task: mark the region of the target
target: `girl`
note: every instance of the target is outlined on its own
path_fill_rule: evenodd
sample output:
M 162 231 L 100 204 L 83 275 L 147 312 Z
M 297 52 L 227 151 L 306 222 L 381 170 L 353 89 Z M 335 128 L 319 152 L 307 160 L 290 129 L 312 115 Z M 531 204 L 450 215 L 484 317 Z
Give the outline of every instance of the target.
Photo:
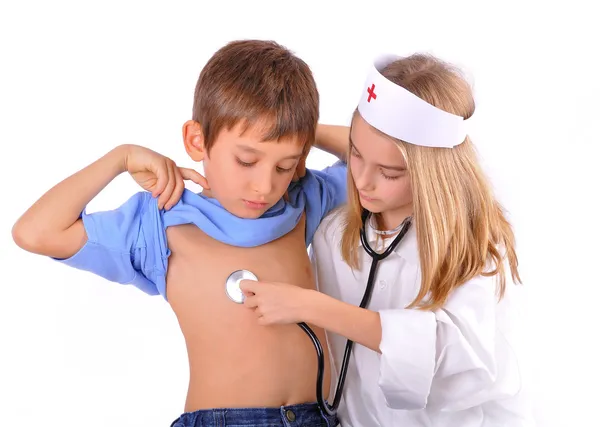
M 466 133 L 466 123 L 476 109 L 469 86 L 454 67 L 428 55 L 414 55 L 407 58 L 381 58 L 372 69 L 349 131 L 339 127 L 322 127 L 319 133 L 325 147 L 344 140 L 348 147 L 348 206 L 324 219 L 312 243 L 312 259 L 321 293 L 288 284 L 244 281 L 240 285 L 246 296 L 244 304 L 256 312 L 260 325 L 306 322 L 327 329 L 335 370 L 340 373 L 347 338 L 357 343 L 350 357 L 346 383 L 339 415 L 342 425 L 356 427 L 385 426 L 531 426 L 521 387 L 519 368 L 509 336 L 511 289 L 506 278 L 520 282 L 513 232 L 482 171 L 472 143 Z M 363 296 L 372 261 L 365 245 L 381 254 L 401 232 L 400 242 L 378 266 L 368 309 L 357 307 Z

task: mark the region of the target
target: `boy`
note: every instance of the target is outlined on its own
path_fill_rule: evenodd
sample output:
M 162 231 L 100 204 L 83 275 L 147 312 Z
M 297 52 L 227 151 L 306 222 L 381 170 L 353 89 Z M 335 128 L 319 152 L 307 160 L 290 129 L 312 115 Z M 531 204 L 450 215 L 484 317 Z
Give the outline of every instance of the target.
M 275 280 L 315 288 L 306 248 L 322 218 L 345 199 L 346 167 L 335 167 L 323 172 L 308 172 L 299 181 L 290 183 L 297 169 L 303 169 L 303 161 L 314 139 L 318 120 L 318 93 L 309 67 L 284 48 L 272 42 L 240 41 L 228 44 L 213 55 L 200 74 L 195 93 L 192 119 L 183 125 L 184 146 L 192 159 L 204 163 L 206 180 L 195 171 L 178 167 L 169 159 L 142 146 L 121 146 L 49 190 L 16 222 L 12 233 L 18 245 L 29 251 L 59 259 L 63 263 L 101 275 L 111 281 L 133 285 L 149 294 L 159 294 L 168 300 L 177 317 L 186 342 L 190 368 L 190 380 L 184 414 L 173 423 L 174 427 L 214 425 L 335 425 L 337 421 L 320 413 L 315 401 L 317 361 L 312 343 L 298 326 L 258 327 L 250 311 L 231 301 L 225 293 L 225 279 L 235 270 L 248 269 L 262 280 Z M 148 192 L 139 192 L 115 211 L 86 214 L 83 208 L 116 176 L 126 171 Z M 200 195 L 184 189 L 183 179 L 191 179 L 206 188 Z M 327 362 L 323 393 L 329 391 L 329 367 Z M 323 330 L 315 329 L 316 334 L 325 342 Z

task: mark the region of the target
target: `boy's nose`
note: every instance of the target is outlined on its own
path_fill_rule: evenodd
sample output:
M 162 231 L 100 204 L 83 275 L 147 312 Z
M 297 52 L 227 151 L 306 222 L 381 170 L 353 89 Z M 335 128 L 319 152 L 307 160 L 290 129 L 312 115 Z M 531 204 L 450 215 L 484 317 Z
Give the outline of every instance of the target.
M 273 187 L 272 181 L 270 177 L 257 177 L 254 182 L 253 188 L 255 192 L 259 194 L 260 195 L 269 195 Z

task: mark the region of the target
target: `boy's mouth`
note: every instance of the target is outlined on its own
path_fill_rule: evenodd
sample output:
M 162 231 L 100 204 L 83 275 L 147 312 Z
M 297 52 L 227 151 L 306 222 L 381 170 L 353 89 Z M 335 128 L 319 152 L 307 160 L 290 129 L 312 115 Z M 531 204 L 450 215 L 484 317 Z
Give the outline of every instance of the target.
M 253 201 L 243 199 L 244 202 L 247 207 L 251 209 L 261 210 L 266 208 L 269 204 L 265 202 Z

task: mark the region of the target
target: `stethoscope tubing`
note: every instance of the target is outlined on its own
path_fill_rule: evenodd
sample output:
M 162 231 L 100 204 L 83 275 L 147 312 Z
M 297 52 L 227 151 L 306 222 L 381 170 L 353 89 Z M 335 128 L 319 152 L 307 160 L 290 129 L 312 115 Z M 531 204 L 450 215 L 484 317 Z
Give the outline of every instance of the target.
M 318 366 L 316 392 L 317 402 L 322 412 L 330 416 L 336 415 L 341 399 L 354 342 L 349 339 L 347 340 L 341 367 L 332 406 L 328 404 L 323 397 L 324 355 L 320 341 L 309 326 L 305 322 L 297 323 L 307 334 L 315 346 L 318 360 Z M 366 288 L 359 306 L 361 308 L 366 308 L 370 301 L 374 285 L 378 264 L 392 253 L 407 233 L 412 223 L 411 218 L 407 218 L 398 234 L 384 252 L 379 253 L 372 249 L 368 242 L 366 235 L 366 221 L 371 212 L 364 210 L 362 216 L 362 220 L 363 224 L 360 233 L 360 237 L 363 248 L 372 259 Z

